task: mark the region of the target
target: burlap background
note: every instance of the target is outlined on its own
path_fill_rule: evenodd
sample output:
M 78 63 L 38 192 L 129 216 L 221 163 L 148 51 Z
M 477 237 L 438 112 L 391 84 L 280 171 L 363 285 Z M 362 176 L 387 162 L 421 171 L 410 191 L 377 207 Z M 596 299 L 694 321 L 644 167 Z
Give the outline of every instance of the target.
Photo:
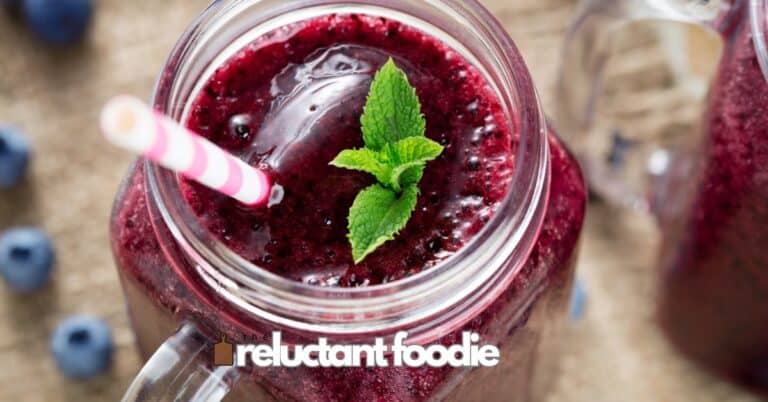
M 114 193 L 131 157 L 106 145 L 97 132 L 96 116 L 100 106 L 109 96 L 124 92 L 147 97 L 168 51 L 188 22 L 204 7 L 208 0 L 101 0 L 92 33 L 82 46 L 64 51 L 53 51 L 38 43 L 25 28 L 4 13 L 0 13 L 0 119 L 24 127 L 36 145 L 31 177 L 21 188 L 0 195 L 0 229 L 21 224 L 43 225 L 56 239 L 59 262 L 53 283 L 36 296 L 16 296 L 0 285 L 0 401 L 117 401 L 139 366 L 108 246 L 107 222 Z M 593 204 L 584 238 L 581 271 L 590 289 L 590 310 L 584 322 L 570 327 L 563 364 L 564 372 L 552 401 L 573 402 L 587 401 L 666 402 L 749 401 L 753 399 L 690 366 L 672 351 L 654 326 L 652 310 L 654 252 L 658 237 L 651 220 Z M 485 0 L 519 45 L 535 77 L 545 104 L 551 109 L 559 49 L 576 0 Z M 118 351 L 113 369 L 105 377 L 85 384 L 66 381 L 57 371 L 48 351 L 48 336 L 61 318 L 83 312 L 100 315 L 114 327 Z M 641 48 L 623 58 L 618 68 L 622 74 L 660 81 L 666 76 L 652 65 L 659 59 Z M 673 97 L 649 91 L 647 107 L 656 106 L 660 97 L 681 116 L 688 116 L 685 96 Z M 633 43 L 645 46 L 652 35 L 633 36 Z

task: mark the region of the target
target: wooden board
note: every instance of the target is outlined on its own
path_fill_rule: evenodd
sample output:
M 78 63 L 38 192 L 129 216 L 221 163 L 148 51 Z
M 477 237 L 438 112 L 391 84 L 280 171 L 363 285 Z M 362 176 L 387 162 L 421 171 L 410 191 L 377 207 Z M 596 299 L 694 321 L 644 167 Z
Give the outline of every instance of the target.
M 0 13 L 0 119 L 24 127 L 36 145 L 31 177 L 21 188 L 0 195 L 0 229 L 22 224 L 42 225 L 55 237 L 59 261 L 54 281 L 43 292 L 29 296 L 16 296 L 0 285 L 0 401 L 118 401 L 139 366 L 109 248 L 107 224 L 113 196 L 131 158 L 105 145 L 97 131 L 96 115 L 106 98 L 121 92 L 147 97 L 169 50 L 186 25 L 206 5 L 206 0 L 101 0 L 92 34 L 82 46 L 68 50 L 53 51 L 35 41 L 27 30 L 4 13 Z M 706 375 L 679 358 L 660 335 L 653 322 L 654 258 L 658 235 L 649 219 L 595 205 L 590 211 L 583 243 L 581 271 L 590 289 L 590 307 L 586 320 L 569 328 L 563 362 L 563 374 L 552 398 L 552 402 L 605 401 L 643 402 L 728 401 L 752 401 L 750 397 Z M 559 51 L 575 0 L 485 0 L 486 5 L 503 22 L 524 53 L 546 105 L 551 108 Z M 58 321 L 73 313 L 91 313 L 105 318 L 114 328 L 118 351 L 113 369 L 105 376 L 91 383 L 71 383 L 58 373 L 48 351 L 48 337 Z

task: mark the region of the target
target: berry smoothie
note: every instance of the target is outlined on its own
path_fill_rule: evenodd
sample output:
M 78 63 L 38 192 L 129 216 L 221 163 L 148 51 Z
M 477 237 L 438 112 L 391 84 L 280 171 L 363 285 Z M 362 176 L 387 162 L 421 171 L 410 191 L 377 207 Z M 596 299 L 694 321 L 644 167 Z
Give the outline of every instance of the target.
M 671 338 L 684 352 L 711 369 L 768 394 L 768 274 L 766 267 L 768 260 L 768 144 L 768 85 L 758 62 L 746 9 L 746 2 L 742 2 L 741 21 L 725 36 L 728 40 L 719 73 L 711 93 L 708 116 L 704 123 L 707 145 L 702 154 L 702 174 L 688 214 L 679 221 L 671 223 L 665 242 L 661 313 L 662 322 Z
M 395 282 L 435 267 L 455 255 L 488 223 L 508 191 L 515 169 L 518 137 L 484 76 L 458 52 L 424 32 L 394 20 L 360 14 L 331 14 L 284 26 L 257 39 L 215 70 L 196 96 L 185 124 L 255 166 L 266 169 L 284 192 L 267 208 L 250 208 L 190 181 L 182 182 L 184 195 L 200 222 L 226 246 L 250 262 L 284 278 L 319 287 L 368 287 Z M 242 400 L 372 401 L 479 400 L 538 401 L 554 374 L 559 322 L 566 308 L 585 208 L 585 186 L 577 163 L 554 135 L 549 134 L 551 177 L 547 213 L 537 241 L 524 267 L 501 296 L 457 331 L 445 333 L 435 343 L 460 344 L 461 331 L 472 330 L 501 347 L 502 363 L 494 369 L 415 368 L 273 369 L 255 371 L 238 385 Z M 391 57 L 404 70 L 422 102 L 429 137 L 446 147 L 441 157 L 427 165 L 416 210 L 403 231 L 356 266 L 352 259 L 347 232 L 347 214 L 357 193 L 375 182 L 372 176 L 333 167 L 328 164 L 341 150 L 362 147 L 360 117 L 374 73 Z M 268 323 L 249 319 L 223 300 L 214 308 L 200 300 L 195 286 L 175 274 L 177 269 L 192 269 L 161 252 L 158 223 L 151 220 L 143 167 L 136 165 L 118 196 L 112 223 L 112 244 L 128 299 L 129 311 L 144 354 L 152 352 L 183 320 L 194 320 L 200 327 L 235 341 L 261 339 L 277 327 Z

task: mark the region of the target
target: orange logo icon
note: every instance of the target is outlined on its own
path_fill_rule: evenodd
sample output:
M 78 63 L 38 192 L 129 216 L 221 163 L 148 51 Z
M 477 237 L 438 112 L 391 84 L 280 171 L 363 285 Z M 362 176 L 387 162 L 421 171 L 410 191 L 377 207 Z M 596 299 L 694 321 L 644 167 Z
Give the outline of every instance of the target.
M 214 345 L 214 366 L 233 366 L 235 362 L 234 361 L 234 345 L 226 341 L 226 336 L 223 336 L 221 342 Z

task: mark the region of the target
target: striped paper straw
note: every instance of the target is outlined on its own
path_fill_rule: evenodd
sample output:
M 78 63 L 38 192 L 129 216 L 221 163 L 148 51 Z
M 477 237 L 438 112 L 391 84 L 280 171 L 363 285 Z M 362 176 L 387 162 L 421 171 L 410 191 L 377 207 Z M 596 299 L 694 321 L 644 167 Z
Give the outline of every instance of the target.
M 126 96 L 119 96 L 108 102 L 101 113 L 101 127 L 106 138 L 116 145 L 144 156 L 162 166 L 233 198 L 247 205 L 261 205 L 268 201 L 271 187 L 269 178 L 264 172 L 253 167 L 223 150 L 206 139 L 190 131 L 180 124 L 156 111 L 137 98 Z

